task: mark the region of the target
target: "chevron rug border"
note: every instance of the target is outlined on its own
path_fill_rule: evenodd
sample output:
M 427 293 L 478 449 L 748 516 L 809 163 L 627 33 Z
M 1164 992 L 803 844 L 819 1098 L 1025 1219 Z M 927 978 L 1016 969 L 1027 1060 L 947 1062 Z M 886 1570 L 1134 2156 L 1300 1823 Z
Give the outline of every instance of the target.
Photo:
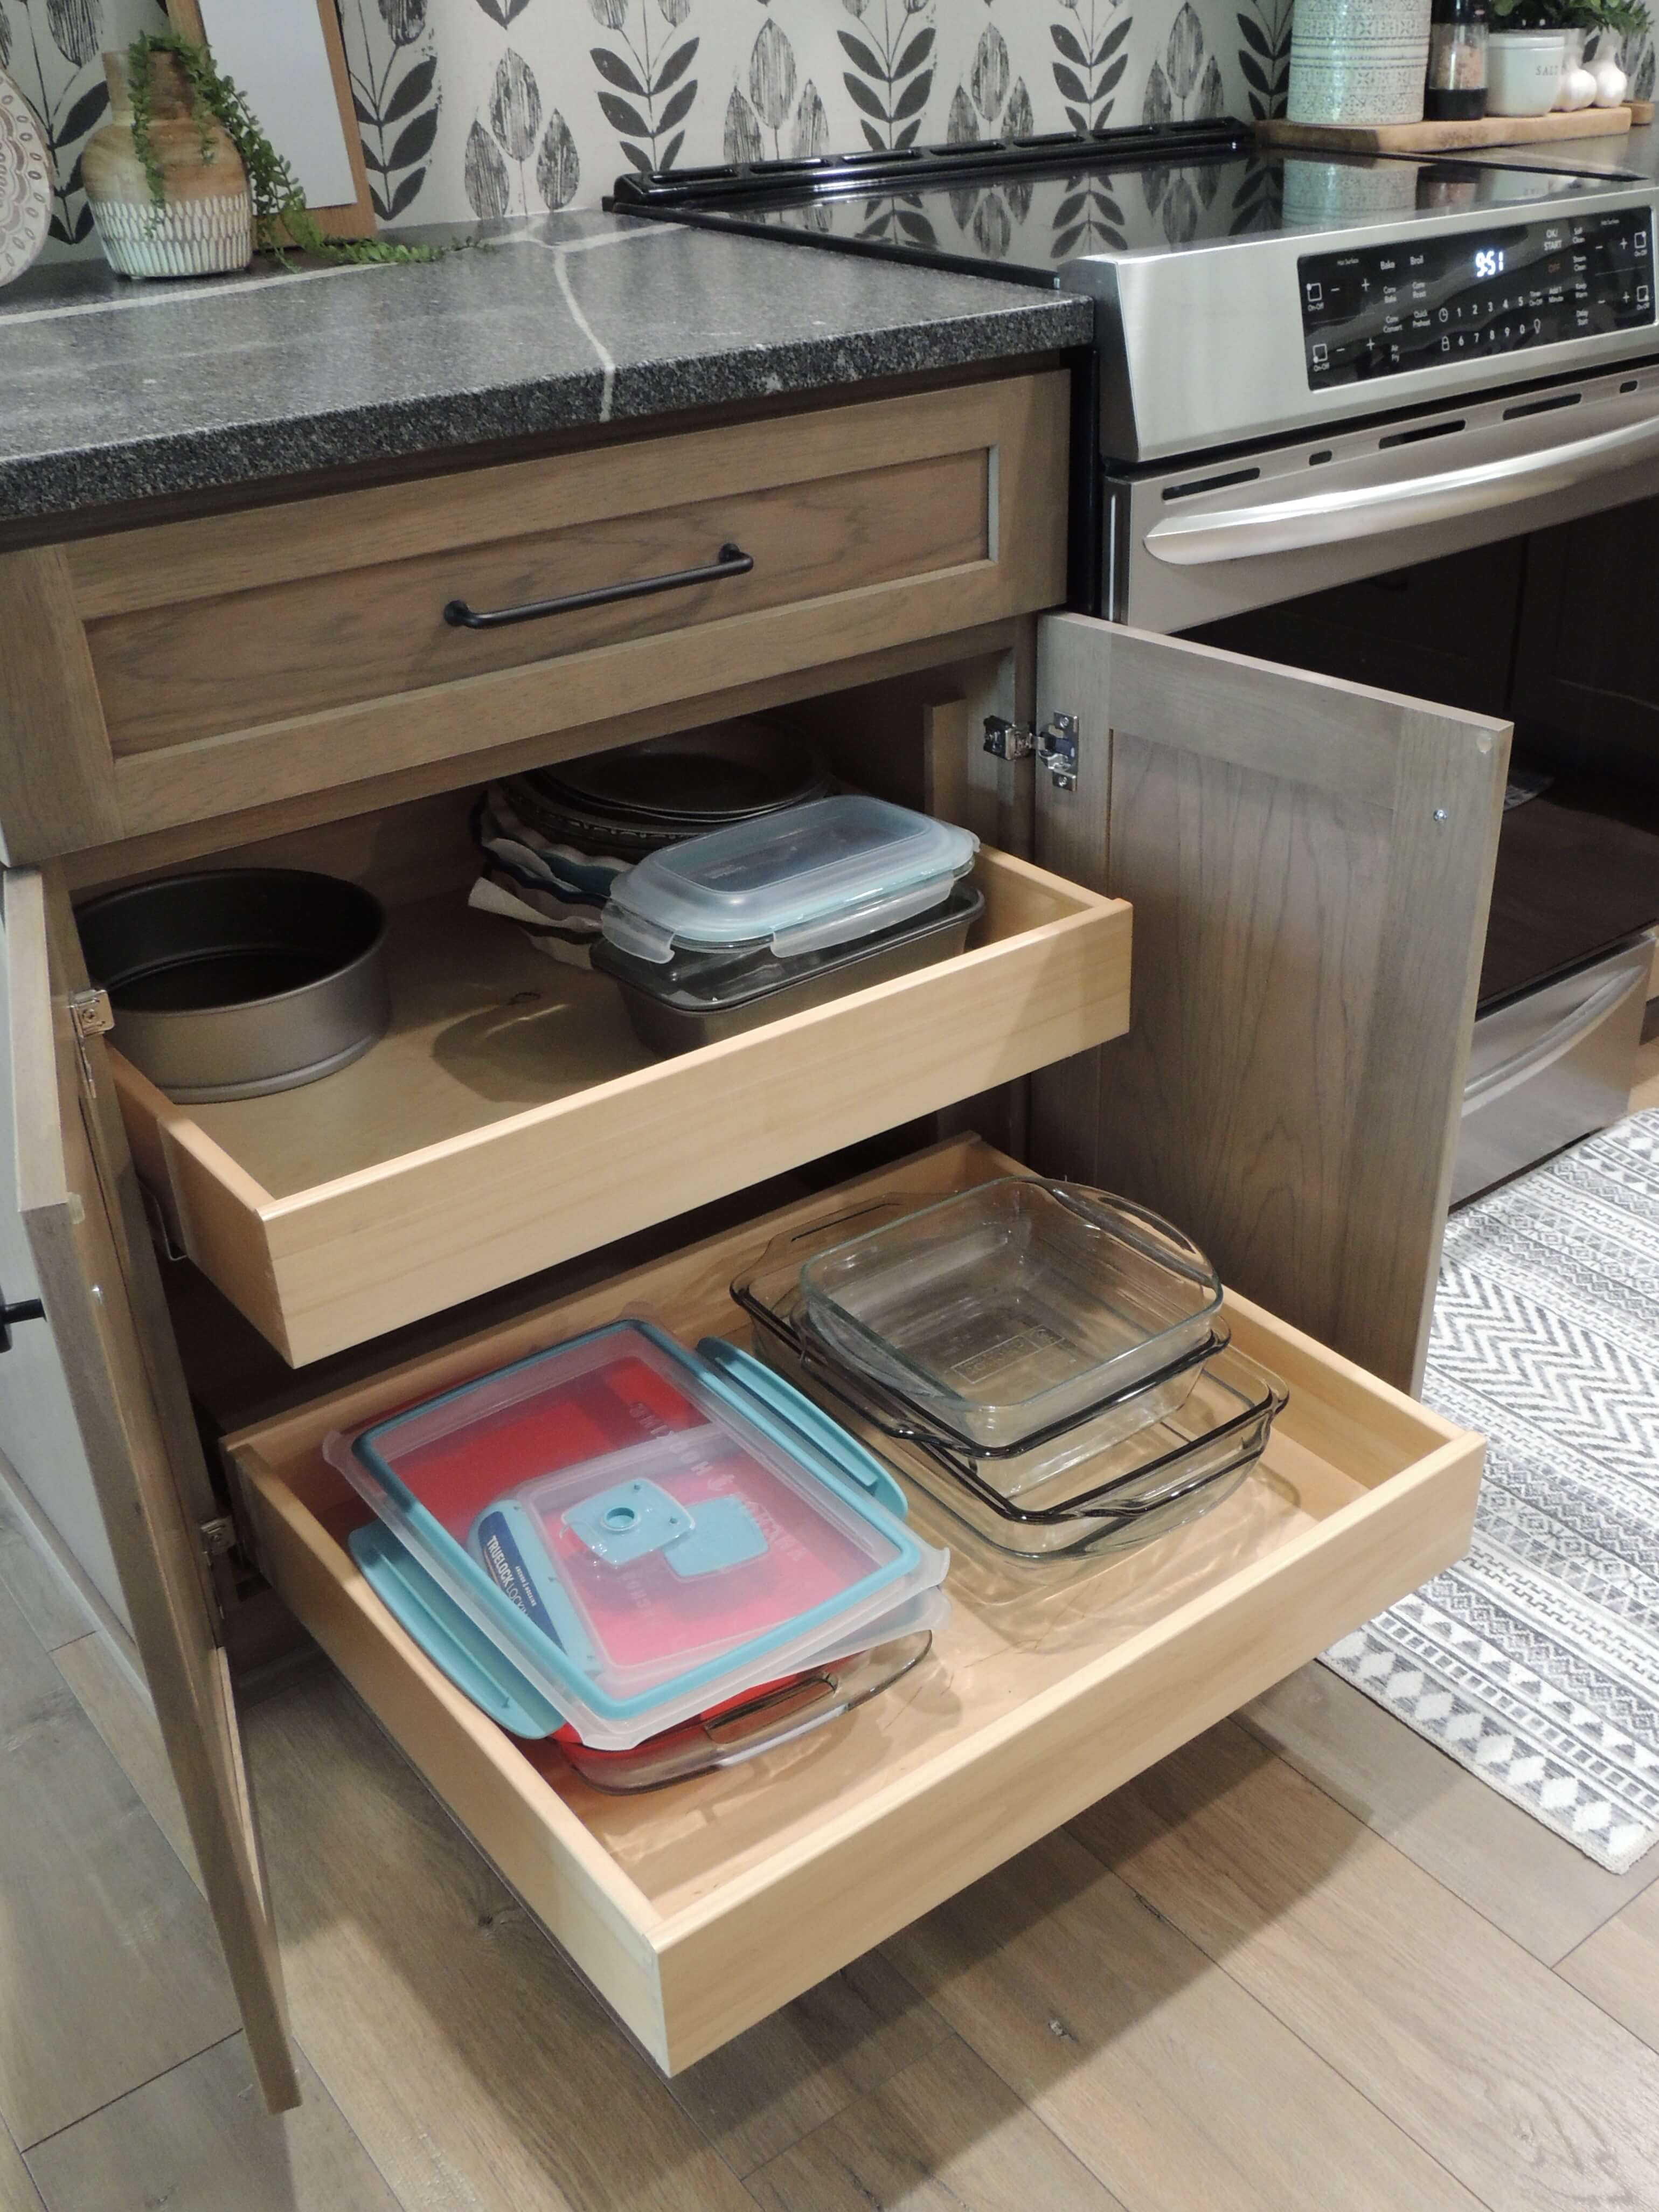
M 1659 1842 L 1659 1109 L 1633 1116 L 1464 1210 L 1449 1227 L 1423 1396 L 1437 1411 L 1488 1435 L 1488 1464 L 1472 1548 L 1466 1559 L 1324 1654 L 1324 1663 L 1486 1784 L 1604 1867 L 1623 1872 Z

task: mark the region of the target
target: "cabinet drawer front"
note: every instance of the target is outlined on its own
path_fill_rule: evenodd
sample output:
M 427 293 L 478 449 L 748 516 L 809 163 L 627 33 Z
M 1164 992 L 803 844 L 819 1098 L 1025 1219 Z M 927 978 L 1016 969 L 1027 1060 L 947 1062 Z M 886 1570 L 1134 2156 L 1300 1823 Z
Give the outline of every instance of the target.
M 1121 1035 L 1127 1024 L 1131 911 L 1008 856 L 983 851 L 976 870 L 987 910 L 967 953 L 677 1058 L 656 1060 L 631 1036 L 618 992 L 605 978 L 550 963 L 496 921 L 447 898 L 394 914 L 390 941 L 394 1030 L 362 1060 L 318 1085 L 225 1106 L 177 1107 L 112 1053 L 115 1079 L 139 1171 L 164 1202 L 185 1250 L 291 1362 L 302 1364 Z
M 975 1140 L 960 1140 L 602 1286 L 515 1324 L 247 1431 L 231 1441 L 272 1580 L 458 1817 L 655 2057 L 671 2070 L 690 2064 L 1239 1705 L 1460 1554 L 1472 1524 L 1482 1445 L 1240 1299 L 1229 1302 L 1237 1342 L 1285 1375 L 1292 1395 L 1262 1464 L 1241 1491 L 1209 1516 L 1137 1553 L 1081 1567 L 1033 1569 L 1027 1595 L 992 1587 L 981 1555 L 927 1499 L 915 1501 L 917 1523 L 953 1548 L 951 1618 L 916 1674 L 858 1712 L 752 1765 L 634 1799 L 606 1796 L 578 1782 L 554 1748 L 515 1744 L 460 1697 L 389 1618 L 357 1574 L 343 1540 L 364 1510 L 319 1452 L 323 1436 L 646 1302 L 686 1340 L 712 1329 L 735 1334 L 726 1282 L 770 1237 L 865 1194 L 962 1188 L 1014 1167 Z
M 1064 596 L 1069 378 L 1054 371 L 537 459 L 82 541 L 28 558 L 28 573 L 0 570 L 0 606 L 26 589 L 55 606 L 52 715 L 76 722 L 68 758 L 87 783 L 80 836 L 48 799 L 65 762 L 19 761 L 45 795 L 15 799 L 25 839 L 61 849 L 167 829 L 395 772 L 544 738 L 544 761 L 592 745 L 591 726 L 912 644 L 1051 605 Z M 753 564 L 701 582 L 574 607 L 501 628 L 468 628 L 445 620 L 452 601 L 481 611 L 593 594 L 708 568 L 734 546 Z

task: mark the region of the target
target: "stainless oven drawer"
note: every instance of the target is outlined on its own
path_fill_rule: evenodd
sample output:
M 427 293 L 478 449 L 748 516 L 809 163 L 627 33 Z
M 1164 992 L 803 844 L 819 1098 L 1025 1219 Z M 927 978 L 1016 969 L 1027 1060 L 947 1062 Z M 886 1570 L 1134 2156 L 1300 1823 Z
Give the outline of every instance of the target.
M 1519 998 L 1477 1020 L 1452 1189 L 1453 1204 L 1621 1117 L 1626 1111 L 1652 969 L 1655 937 L 1650 931 L 1594 965 Z
M 1104 611 L 1139 627 L 1170 633 L 1659 494 L 1659 366 L 1646 366 L 1430 410 L 1287 445 L 1197 459 L 1144 476 L 1107 470 L 1105 505 Z

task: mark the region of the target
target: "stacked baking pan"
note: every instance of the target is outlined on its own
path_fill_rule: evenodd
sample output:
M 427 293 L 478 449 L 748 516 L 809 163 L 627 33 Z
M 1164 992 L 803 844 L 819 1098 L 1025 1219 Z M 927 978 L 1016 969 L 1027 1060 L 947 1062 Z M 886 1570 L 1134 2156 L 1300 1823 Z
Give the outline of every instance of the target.
M 1231 1347 L 1218 1277 L 1201 1252 L 1167 1222 L 1118 1198 L 1066 1183 L 1012 1177 L 934 1201 L 885 1198 L 773 1245 L 732 1291 L 754 1323 L 757 1351 L 781 1373 L 878 1438 L 894 1465 L 998 1548 L 1032 1559 L 1144 1542 L 1209 1510 L 1235 1490 L 1262 1451 L 1287 1394 L 1279 1379 Z
M 949 1553 L 919 1540 L 905 1525 L 905 1493 L 877 1459 L 769 1369 L 717 1339 L 690 1351 L 647 1322 L 623 1320 L 402 1410 L 354 1436 L 331 1436 L 326 1453 L 378 1516 L 347 1538 L 358 1568 L 394 1617 L 460 1690 L 514 1735 L 556 1740 L 576 1771 L 602 1788 L 637 1790 L 748 1758 L 841 1715 L 890 1686 L 920 1660 L 947 1607 L 941 1589 Z
M 471 827 L 482 863 L 471 903 L 519 922 L 537 947 L 568 965 L 586 966 L 599 930 L 599 915 L 614 884 L 648 856 L 715 830 L 751 821 L 826 796 L 830 782 L 810 752 L 764 724 L 739 720 L 687 731 L 629 747 L 503 779 L 487 787 L 474 811 Z

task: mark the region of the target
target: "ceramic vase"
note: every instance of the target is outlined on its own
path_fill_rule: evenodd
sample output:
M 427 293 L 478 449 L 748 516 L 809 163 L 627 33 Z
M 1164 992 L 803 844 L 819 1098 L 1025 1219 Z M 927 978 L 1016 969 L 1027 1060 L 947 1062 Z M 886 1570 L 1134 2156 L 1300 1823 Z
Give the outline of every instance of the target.
M 151 143 L 163 179 L 163 200 L 157 206 L 134 141 L 132 105 L 125 53 L 105 53 L 103 59 L 111 96 L 111 120 L 88 140 L 82 165 L 85 189 L 105 255 L 117 272 L 132 277 L 171 277 L 232 271 L 246 267 L 253 250 L 252 208 L 246 170 L 232 141 L 216 120 L 204 137 L 191 111 L 190 88 L 176 55 L 161 52 L 151 54 Z
M 1334 125 L 1374 125 L 1421 120 L 1430 33 L 1431 0 L 1297 0 L 1293 20 L 1287 112 L 1291 122 Z
M 8 283 L 28 268 L 41 252 L 48 234 L 52 204 L 53 167 L 49 143 L 33 112 L 5 71 L 0 70 L 0 286 Z

